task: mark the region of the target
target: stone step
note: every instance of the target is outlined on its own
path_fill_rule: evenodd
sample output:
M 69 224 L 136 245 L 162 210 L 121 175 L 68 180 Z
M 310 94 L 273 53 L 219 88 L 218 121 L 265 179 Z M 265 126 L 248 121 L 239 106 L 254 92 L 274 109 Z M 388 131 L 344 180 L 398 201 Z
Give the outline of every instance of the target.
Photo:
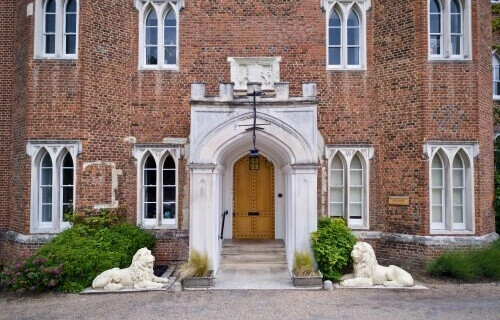
M 287 265 L 286 261 L 280 260 L 266 260 L 244 259 L 223 259 L 225 258 L 221 259 L 221 266 L 236 265 L 255 265 L 255 266 L 259 265 L 264 265 L 283 266 L 287 266 Z
M 223 255 L 221 260 L 224 264 L 225 262 L 244 263 L 269 263 L 273 264 L 280 263 L 286 263 L 286 255 L 280 255 L 278 256 L 274 255 Z
M 242 248 L 285 248 L 283 241 L 279 240 L 225 240 L 222 247 L 227 248 L 237 247 Z
M 246 248 L 236 247 L 224 247 L 222 251 L 223 254 L 228 254 L 232 255 L 237 254 L 258 254 L 262 253 L 279 254 L 285 254 L 285 249 L 276 247 L 275 248 L 261 247 L 250 247 Z

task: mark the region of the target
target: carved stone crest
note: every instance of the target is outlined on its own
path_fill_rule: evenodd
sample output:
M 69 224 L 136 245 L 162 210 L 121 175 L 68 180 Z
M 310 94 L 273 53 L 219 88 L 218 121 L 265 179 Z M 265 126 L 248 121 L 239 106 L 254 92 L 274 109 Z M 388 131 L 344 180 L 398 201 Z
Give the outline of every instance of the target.
M 279 62 L 281 61 L 281 57 L 247 57 L 241 58 L 235 57 L 231 57 L 227 59 L 231 66 L 231 80 L 235 85 L 235 90 L 247 90 L 247 83 L 252 82 L 257 82 L 262 83 L 262 90 L 272 90 L 275 83 L 280 81 L 280 69 Z

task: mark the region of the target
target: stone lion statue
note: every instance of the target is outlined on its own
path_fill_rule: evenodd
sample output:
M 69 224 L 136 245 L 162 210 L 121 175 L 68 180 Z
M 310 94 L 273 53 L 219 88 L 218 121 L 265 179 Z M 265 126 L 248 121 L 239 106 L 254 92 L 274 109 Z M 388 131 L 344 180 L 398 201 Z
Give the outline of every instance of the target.
M 351 255 L 354 261 L 354 273 L 343 276 L 340 285 L 346 287 L 364 286 L 383 285 L 387 287 L 409 287 L 413 286 L 413 278 L 408 272 L 396 266 L 392 265 L 386 267 L 378 265 L 374 251 L 370 244 L 363 242 L 357 242 L 352 251 Z
M 168 282 L 168 279 L 154 276 L 153 269 L 155 258 L 147 248 L 142 248 L 137 251 L 132 260 L 130 267 L 124 269 L 114 268 L 103 272 L 94 279 L 92 286 L 95 289 L 103 288 L 104 290 L 113 291 L 120 290 L 124 288 L 146 289 L 161 288 Z

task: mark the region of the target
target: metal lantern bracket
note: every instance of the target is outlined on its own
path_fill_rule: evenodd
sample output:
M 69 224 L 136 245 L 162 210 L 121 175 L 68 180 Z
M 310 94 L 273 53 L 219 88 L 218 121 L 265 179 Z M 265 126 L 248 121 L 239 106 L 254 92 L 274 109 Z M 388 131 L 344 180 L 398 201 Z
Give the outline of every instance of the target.
M 252 130 L 253 132 L 252 138 L 253 140 L 253 147 L 250 151 L 249 160 L 249 170 L 260 170 L 260 158 L 259 151 L 256 147 L 256 130 L 265 130 L 262 128 L 257 126 L 257 122 L 256 101 L 256 97 L 266 95 L 260 91 L 258 92 L 254 90 L 252 91 L 254 92 L 246 94 L 249 96 L 253 96 L 253 113 L 254 111 L 253 123 L 250 128 L 247 129 L 247 131 Z M 258 124 L 261 125 L 270 125 L 268 124 Z M 241 125 L 244 126 L 251 126 L 249 125 Z

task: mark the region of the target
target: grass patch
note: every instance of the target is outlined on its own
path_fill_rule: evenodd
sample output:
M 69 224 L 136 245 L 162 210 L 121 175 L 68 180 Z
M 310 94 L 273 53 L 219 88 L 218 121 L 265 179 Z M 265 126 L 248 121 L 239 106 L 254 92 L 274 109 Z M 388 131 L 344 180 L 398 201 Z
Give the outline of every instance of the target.
M 207 254 L 202 254 L 196 250 L 192 250 L 189 261 L 184 263 L 180 265 L 176 273 L 179 280 L 182 280 L 187 278 L 200 277 L 204 277 L 209 275 L 210 270 L 210 266 L 209 259 Z
M 470 249 L 459 251 L 448 251 L 444 253 L 439 257 L 428 264 L 428 271 L 432 276 L 441 277 L 448 277 L 466 281 L 476 281 L 485 279 L 489 279 L 497 281 L 500 280 L 500 240 L 497 241 L 488 246 L 481 248 Z
M 313 259 L 310 253 L 308 252 L 295 252 L 294 263 L 294 270 L 293 270 L 296 276 L 301 277 L 311 277 L 318 276 L 318 272 L 314 269 Z

